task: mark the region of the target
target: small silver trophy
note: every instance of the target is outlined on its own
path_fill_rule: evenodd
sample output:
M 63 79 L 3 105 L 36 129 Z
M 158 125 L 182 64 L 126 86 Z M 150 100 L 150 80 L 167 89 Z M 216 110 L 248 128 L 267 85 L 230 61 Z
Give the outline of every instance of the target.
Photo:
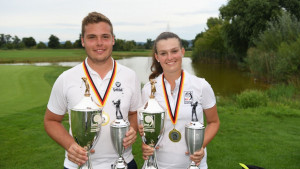
M 156 91 L 155 85 L 153 84 L 157 83 L 152 79 L 150 80 L 151 84 L 151 93 L 150 98 L 147 103 L 147 107 L 146 108 L 139 111 L 139 123 L 143 125 L 144 129 L 143 130 L 143 134 L 142 139 L 144 143 L 154 148 L 157 146 L 163 133 L 164 126 L 165 112 L 158 103 L 155 99 L 154 94 Z M 157 163 L 156 160 L 155 152 L 154 150 L 154 154 L 147 159 L 144 163 L 143 169 L 158 169 Z
M 77 143 L 77 144 L 86 149 L 88 157 L 88 161 L 84 164 L 82 166 L 78 166 L 78 169 L 92 169 L 92 165 L 90 159 L 90 151 L 96 143 L 99 137 L 100 133 L 101 126 L 102 120 L 102 108 L 97 106 L 92 100 L 90 93 L 89 86 L 86 78 L 84 76 L 82 79 L 84 82 L 86 86 L 84 97 L 75 107 L 71 109 L 70 116 L 71 122 L 70 124 L 73 137 Z
M 201 149 L 203 144 L 205 128 L 204 125 L 199 122 L 196 113 L 196 108 L 198 104 L 198 102 L 196 102 L 191 104 L 192 108 L 192 121 L 189 123 L 185 125 L 185 137 L 189 153 L 192 154 L 197 151 Z M 188 168 L 189 169 L 199 169 L 196 165 L 194 161 L 192 161 Z
M 112 165 L 112 169 L 127 169 L 127 165 L 123 157 L 124 150 L 123 141 L 125 135 L 129 129 L 130 124 L 129 122 L 124 120 L 122 114 L 120 110 L 120 105 L 121 101 L 119 100 L 115 102 L 113 100 L 113 102 L 116 107 L 116 120 L 113 121 L 110 126 L 111 136 L 112 141 L 115 149 L 117 152 L 119 157 L 118 158 L 114 164 Z

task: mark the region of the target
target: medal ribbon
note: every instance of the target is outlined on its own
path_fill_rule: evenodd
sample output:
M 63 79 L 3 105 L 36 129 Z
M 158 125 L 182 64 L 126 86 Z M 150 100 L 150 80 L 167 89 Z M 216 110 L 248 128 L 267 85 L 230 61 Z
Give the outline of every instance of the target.
M 103 98 L 102 100 L 102 96 L 101 98 L 100 94 L 95 86 L 95 85 L 90 75 L 86 65 L 85 61 L 83 61 L 83 66 L 84 72 L 92 89 L 94 92 L 99 102 L 102 107 L 105 105 L 106 101 L 111 90 L 112 85 L 114 80 L 116 76 L 116 74 L 117 64 L 115 60 L 114 62 L 114 66 L 112 74 L 108 85 Z
M 172 114 L 171 106 L 170 105 L 167 92 L 164 81 L 164 75 L 162 75 L 162 82 L 163 88 L 165 99 L 165 101 L 168 112 L 170 118 L 172 123 L 175 125 L 177 122 L 178 114 L 179 112 L 180 102 L 182 95 L 183 91 L 184 79 L 185 75 L 184 77 L 184 73 L 182 70 L 181 74 L 181 78 L 179 90 L 177 95 L 177 99 L 176 103 L 175 110 L 174 114 Z

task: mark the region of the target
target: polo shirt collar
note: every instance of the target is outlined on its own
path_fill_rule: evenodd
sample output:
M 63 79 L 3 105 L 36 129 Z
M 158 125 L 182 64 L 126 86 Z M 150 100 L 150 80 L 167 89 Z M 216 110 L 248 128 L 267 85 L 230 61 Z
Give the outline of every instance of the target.
M 92 75 L 99 76 L 100 77 L 98 73 L 91 68 L 88 64 L 87 59 L 88 59 L 87 56 L 85 60 L 86 66 L 91 76 Z M 103 80 L 107 78 L 110 78 L 112 74 L 114 66 L 115 66 L 114 63 L 115 63 L 113 58 L 111 56 L 111 58 L 113 62 L 113 66 L 111 70 L 107 73 Z M 119 68 L 118 66 L 117 69 L 117 73 L 119 69 Z

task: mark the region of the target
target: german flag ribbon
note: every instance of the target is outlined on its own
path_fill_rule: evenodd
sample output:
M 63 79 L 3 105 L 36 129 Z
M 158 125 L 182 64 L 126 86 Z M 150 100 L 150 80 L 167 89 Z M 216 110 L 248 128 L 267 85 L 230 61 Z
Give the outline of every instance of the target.
M 83 61 L 83 69 L 86 76 L 90 85 L 96 96 L 100 104 L 100 106 L 104 106 L 106 102 L 112 87 L 114 79 L 115 79 L 116 75 L 117 64 L 115 60 L 114 62 L 114 66 L 112 74 L 109 82 L 107 87 L 103 98 L 102 98 L 95 85 L 90 75 L 86 65 L 85 61 Z
M 183 70 L 181 73 L 181 79 L 179 89 L 177 95 L 177 99 L 175 108 L 175 112 L 173 114 L 172 112 L 168 96 L 164 81 L 164 75 L 162 75 L 162 83 L 164 95 L 166 105 L 168 112 L 170 118 L 172 123 L 175 125 L 177 122 L 178 114 L 179 112 L 180 102 L 182 95 L 183 91 L 184 81 L 185 76 Z

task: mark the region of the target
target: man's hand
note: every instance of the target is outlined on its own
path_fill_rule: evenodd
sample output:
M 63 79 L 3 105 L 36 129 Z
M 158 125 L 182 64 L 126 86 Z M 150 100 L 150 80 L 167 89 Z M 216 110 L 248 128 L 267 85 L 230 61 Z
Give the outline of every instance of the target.
M 132 145 L 135 141 L 137 137 L 136 135 L 136 131 L 132 128 L 134 127 L 130 127 L 128 132 L 126 134 L 124 139 L 123 140 L 123 145 L 125 149 Z
M 76 143 L 74 143 L 68 148 L 67 153 L 68 151 L 68 159 L 73 162 L 77 164 L 79 166 L 83 165 L 88 159 L 87 155 L 87 151 Z

